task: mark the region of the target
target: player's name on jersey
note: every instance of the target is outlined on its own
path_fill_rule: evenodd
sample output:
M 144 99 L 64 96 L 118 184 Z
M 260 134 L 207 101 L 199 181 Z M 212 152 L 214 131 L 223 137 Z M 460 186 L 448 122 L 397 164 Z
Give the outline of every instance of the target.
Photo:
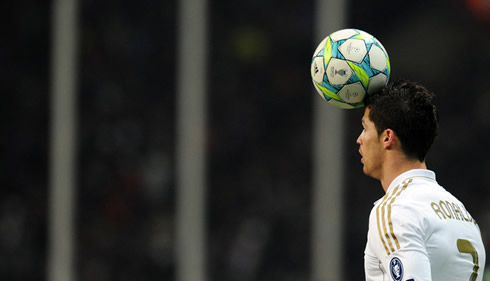
M 452 202 L 440 200 L 438 203 L 434 202 L 431 202 L 431 206 L 434 211 L 438 217 L 442 220 L 449 219 L 457 220 L 476 223 L 473 219 L 469 213 L 464 207 L 463 205 L 459 206 L 458 204 Z

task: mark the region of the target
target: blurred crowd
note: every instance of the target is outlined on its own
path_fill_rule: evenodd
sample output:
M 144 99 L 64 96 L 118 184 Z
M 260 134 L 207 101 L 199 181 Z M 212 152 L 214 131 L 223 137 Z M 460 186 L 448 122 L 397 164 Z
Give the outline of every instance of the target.
M 313 92 L 309 71 L 311 54 L 316 44 L 313 32 L 313 1 L 299 1 L 217 0 L 209 3 L 208 125 L 207 129 L 206 262 L 209 281 L 310 280 L 312 127 L 313 100 L 320 98 Z M 178 1 L 89 1 L 80 2 L 78 100 L 75 266 L 78 281 L 175 280 L 175 251 L 175 132 L 177 12 Z M 473 16 L 462 1 L 453 1 L 441 8 L 435 1 L 413 1 L 398 10 L 381 0 L 383 14 L 365 1 L 355 0 L 350 5 L 361 5 L 363 9 L 354 9 L 349 19 L 351 25 L 370 32 L 383 42 L 391 58 L 393 77 L 419 80 L 437 93 L 441 119 L 440 135 L 428 157 L 428 167 L 435 170 L 440 183 L 462 200 L 479 223 L 486 240 L 490 239 L 489 193 L 486 176 L 490 169 L 490 159 L 487 147 L 490 142 L 490 88 L 486 85 L 490 61 L 488 20 Z M 15 28 L 8 28 L 9 48 L 3 45 L 0 60 L 5 63 L 2 108 L 4 132 L 1 161 L 3 184 L 0 201 L 0 276 L 2 280 L 44 280 L 46 275 L 49 183 L 48 172 L 49 155 L 51 6 L 28 0 L 10 2 L 11 12 L 6 17 Z M 345 179 L 344 236 L 345 280 L 363 280 L 363 253 L 371 203 L 383 195 L 379 183 L 362 175 L 355 141 L 361 129 L 362 110 L 351 110 L 346 115 Z M 367 22 L 361 12 L 379 15 Z

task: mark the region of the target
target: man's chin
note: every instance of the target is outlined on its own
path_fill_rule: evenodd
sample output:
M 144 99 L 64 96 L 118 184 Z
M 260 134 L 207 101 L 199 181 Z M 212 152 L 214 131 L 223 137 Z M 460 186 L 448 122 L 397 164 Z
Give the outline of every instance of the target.
M 368 176 L 369 176 L 369 174 L 368 170 L 364 164 L 363 167 L 363 173 Z
M 373 176 L 369 170 L 367 169 L 365 165 L 363 167 L 363 172 L 366 176 L 373 177 Z
M 371 171 L 367 169 L 366 170 L 366 166 L 363 166 L 363 173 L 367 176 L 374 179 L 379 180 L 379 177 Z

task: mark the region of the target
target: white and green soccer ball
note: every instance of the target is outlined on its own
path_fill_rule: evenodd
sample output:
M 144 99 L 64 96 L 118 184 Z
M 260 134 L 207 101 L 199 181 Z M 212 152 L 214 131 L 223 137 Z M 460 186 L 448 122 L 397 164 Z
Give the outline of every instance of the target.
M 313 55 L 311 66 L 311 75 L 314 86 L 319 95 L 323 97 L 326 101 L 335 106 L 346 109 L 357 108 L 364 106 L 363 101 L 366 94 L 371 94 L 387 84 L 390 76 L 390 63 L 388 55 L 382 44 L 374 37 L 366 32 L 356 29 L 344 29 L 335 32 L 326 37 L 318 46 Z

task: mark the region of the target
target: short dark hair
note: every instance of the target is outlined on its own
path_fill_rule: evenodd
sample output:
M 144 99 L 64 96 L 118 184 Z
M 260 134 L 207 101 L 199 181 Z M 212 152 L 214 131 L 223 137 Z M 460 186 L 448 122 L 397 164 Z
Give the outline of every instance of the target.
M 385 87 L 375 93 L 366 96 L 364 103 L 370 110 L 369 117 L 376 127 L 379 136 L 387 128 L 392 129 L 396 134 L 400 140 L 402 149 L 408 157 L 424 161 L 427 153 L 437 135 L 439 117 L 437 109 L 434 103 L 435 95 L 420 84 L 416 82 L 405 80 L 399 80 L 390 83 Z

